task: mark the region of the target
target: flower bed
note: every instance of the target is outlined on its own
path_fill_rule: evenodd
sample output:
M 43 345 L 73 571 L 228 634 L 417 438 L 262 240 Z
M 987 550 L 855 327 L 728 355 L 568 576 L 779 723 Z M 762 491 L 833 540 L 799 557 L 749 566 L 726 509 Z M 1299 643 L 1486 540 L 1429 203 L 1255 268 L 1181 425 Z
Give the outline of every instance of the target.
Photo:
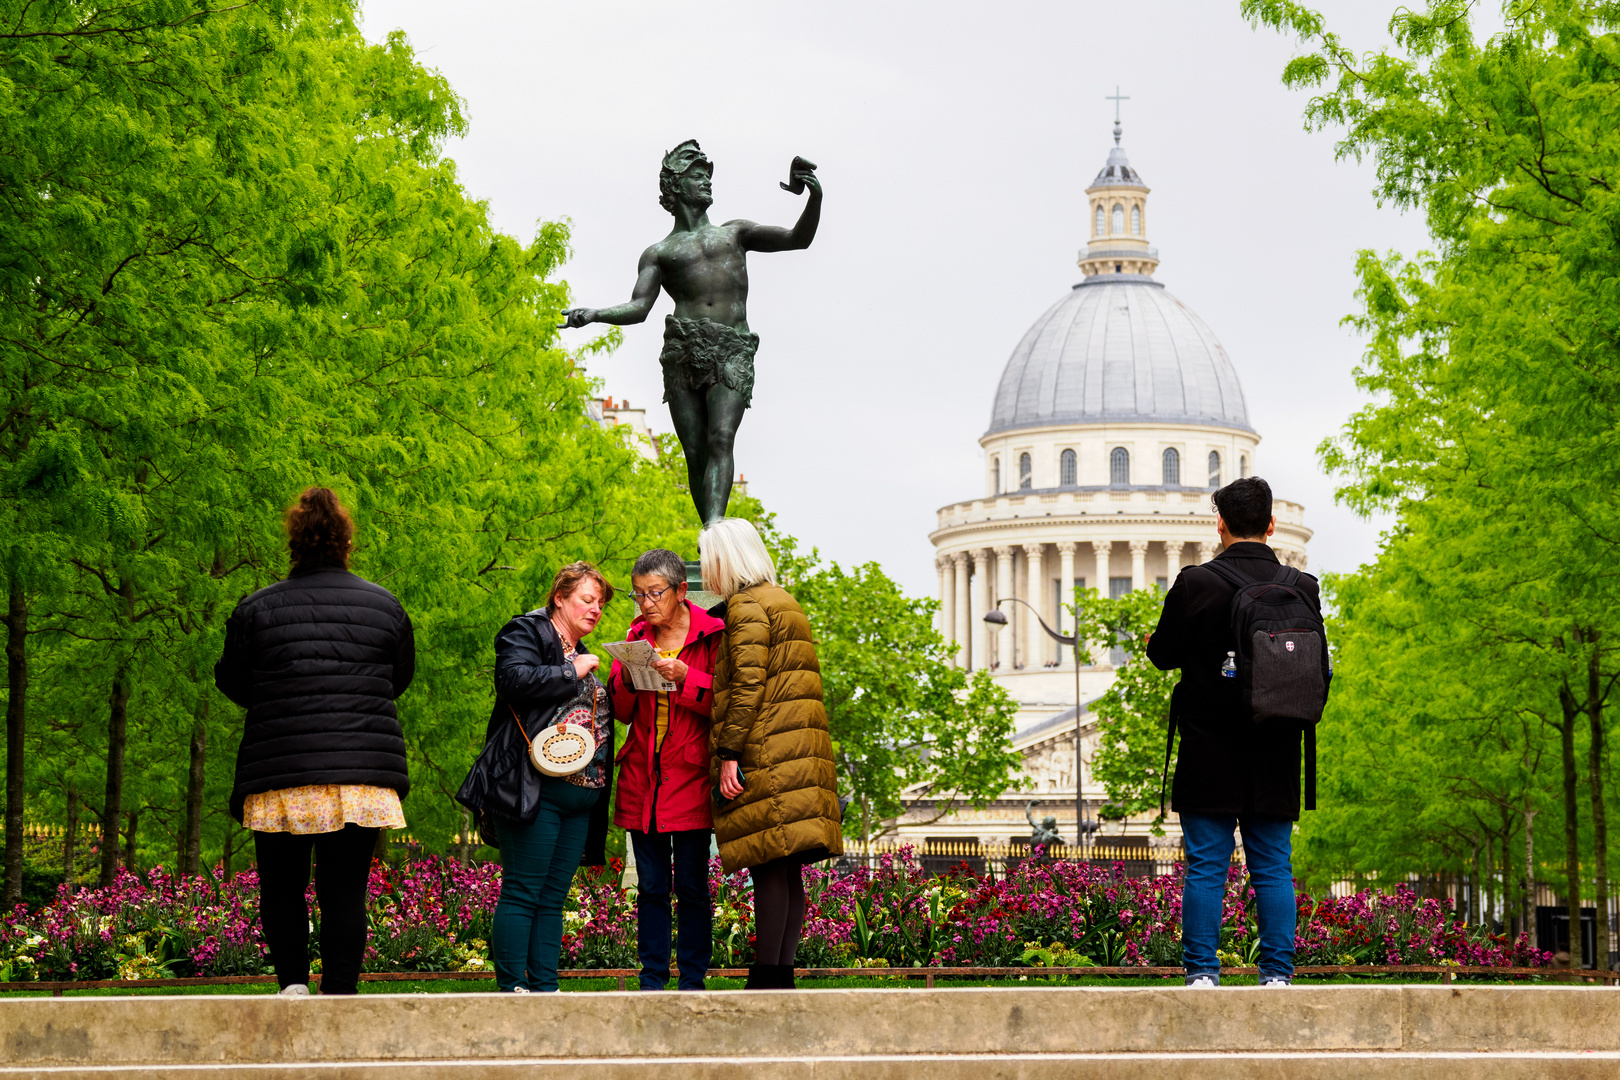
M 1180 875 L 1129 879 L 1121 867 L 1028 860 L 1000 881 L 976 877 L 964 868 L 929 878 L 911 859 L 885 856 L 876 868 L 841 872 L 806 868 L 807 913 L 798 964 L 821 967 L 954 966 L 1171 966 L 1179 964 Z M 0 981 L 124 979 L 262 974 L 271 971 L 258 926 L 257 875 L 250 870 L 225 881 L 219 872 L 178 880 L 159 866 L 143 875 L 121 873 L 115 885 L 62 897 L 33 913 L 20 906 L 0 923 Z M 397 866 L 374 864 L 370 882 L 371 935 L 363 970 L 377 972 L 488 971 L 488 944 L 501 873 L 495 864 L 462 864 L 429 856 Z M 1295 960 L 1299 965 L 1374 964 L 1548 965 L 1550 954 L 1464 923 L 1447 902 L 1418 898 L 1403 885 L 1389 894 L 1369 890 L 1344 899 L 1300 897 Z M 636 967 L 634 894 L 618 885 L 619 866 L 579 873 L 565 913 L 562 966 L 580 968 Z M 752 961 L 752 894 L 747 874 L 721 875 L 717 861 L 710 871 L 715 907 L 713 961 L 716 967 L 744 966 Z M 1229 875 L 1219 953 L 1225 965 L 1253 964 L 1258 945 L 1251 894 L 1239 867 Z

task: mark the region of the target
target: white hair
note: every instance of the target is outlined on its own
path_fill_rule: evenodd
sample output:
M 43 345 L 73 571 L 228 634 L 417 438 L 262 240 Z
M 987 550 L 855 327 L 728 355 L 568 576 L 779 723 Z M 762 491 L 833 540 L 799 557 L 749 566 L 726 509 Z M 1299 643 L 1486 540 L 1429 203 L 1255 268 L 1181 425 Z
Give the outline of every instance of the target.
M 722 518 L 705 525 L 699 535 L 701 573 L 705 588 L 727 599 L 743 589 L 762 583 L 776 584 L 775 566 L 752 522 L 739 518 Z

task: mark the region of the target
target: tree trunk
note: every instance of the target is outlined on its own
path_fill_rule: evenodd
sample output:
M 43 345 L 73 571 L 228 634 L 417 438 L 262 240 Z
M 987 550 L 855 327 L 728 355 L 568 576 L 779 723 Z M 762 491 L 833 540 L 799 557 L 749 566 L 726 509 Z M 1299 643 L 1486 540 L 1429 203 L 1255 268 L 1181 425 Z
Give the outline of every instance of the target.
M 1609 887 L 1607 874 L 1606 804 L 1604 778 L 1605 753 L 1603 723 L 1603 699 L 1600 686 L 1599 653 L 1594 647 L 1588 660 L 1588 686 L 1587 709 L 1590 731 L 1589 761 L 1588 765 L 1594 849 L 1593 869 L 1595 886 L 1596 926 L 1596 966 L 1605 969 L 1609 966 Z
M 10 587 L 7 613 L 3 620 L 7 630 L 6 652 L 8 680 L 8 699 L 6 717 L 7 764 L 6 769 L 4 904 L 8 910 L 21 901 L 24 860 L 23 830 L 26 793 L 25 750 L 26 705 L 28 685 L 26 643 L 28 612 L 26 595 L 14 581 Z
M 1476 841 L 1473 847 L 1472 860 L 1469 868 L 1467 882 L 1467 901 L 1466 916 L 1468 925 L 1477 926 L 1481 924 L 1483 908 L 1480 895 L 1481 884 L 1484 880 L 1483 863 L 1480 847 Z
M 76 843 L 78 835 L 78 820 L 79 798 L 75 787 L 69 786 L 66 793 L 66 832 L 64 838 L 64 880 L 70 896 L 76 887 L 75 863 L 76 859 Z
M 133 873 L 136 869 L 136 854 L 139 812 L 133 809 L 125 813 L 128 823 L 125 839 L 123 862 L 124 868 Z
M 1566 684 L 1560 688 L 1560 702 L 1565 722 L 1559 727 L 1563 776 L 1563 800 L 1565 853 L 1566 901 L 1569 923 L 1569 958 L 1571 967 L 1581 967 L 1580 878 L 1578 835 L 1578 771 L 1575 750 L 1575 732 L 1578 709 L 1570 687 Z
M 223 847 L 222 859 L 223 863 L 223 877 L 226 882 L 231 881 L 233 876 L 233 849 L 237 831 L 228 824 Z
M 1531 947 L 1542 949 L 1534 918 L 1534 866 L 1532 821 L 1537 811 L 1528 807 L 1524 811 L 1525 829 L 1524 853 L 1525 857 L 1521 913 L 1523 931 L 1527 934 Z
M 182 849 L 178 860 L 180 873 L 194 875 L 201 873 L 200 858 L 202 816 L 206 768 L 206 728 L 211 706 L 211 691 L 204 685 L 195 715 L 190 742 L 190 762 L 186 798 Z
M 127 734 L 127 708 L 130 695 L 127 668 L 121 665 L 114 677 L 109 702 L 109 717 L 105 788 L 101 819 L 101 864 L 98 884 L 102 887 L 113 885 L 119 862 L 119 823 L 122 816 L 123 783 Z

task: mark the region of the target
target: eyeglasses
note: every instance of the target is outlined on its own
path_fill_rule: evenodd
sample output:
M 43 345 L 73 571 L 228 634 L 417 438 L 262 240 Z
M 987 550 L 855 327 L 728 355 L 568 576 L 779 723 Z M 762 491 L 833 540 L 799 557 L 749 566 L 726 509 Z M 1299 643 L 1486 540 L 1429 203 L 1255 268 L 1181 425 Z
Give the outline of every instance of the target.
M 629 596 L 639 605 L 644 605 L 650 602 L 655 604 L 673 587 L 667 586 L 658 590 L 643 592 L 631 592 Z

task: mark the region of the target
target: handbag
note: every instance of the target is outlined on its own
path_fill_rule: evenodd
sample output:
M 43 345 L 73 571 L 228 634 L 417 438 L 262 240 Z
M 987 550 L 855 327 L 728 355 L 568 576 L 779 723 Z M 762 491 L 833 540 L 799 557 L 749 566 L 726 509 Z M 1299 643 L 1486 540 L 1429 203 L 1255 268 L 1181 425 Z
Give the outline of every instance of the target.
M 541 774 L 553 777 L 562 777 L 581 771 L 594 757 L 598 746 L 590 726 L 594 720 L 594 688 L 587 699 L 577 699 L 565 707 L 553 722 L 543 728 L 536 740 L 529 739 L 514 709 L 509 705 L 514 721 L 528 746 L 530 761 Z
M 495 725 L 455 796 L 456 801 L 474 812 L 486 843 L 493 838 L 491 826 L 501 818 L 527 825 L 533 823 L 539 812 L 542 777 L 528 759 L 527 738 L 520 725 Z

